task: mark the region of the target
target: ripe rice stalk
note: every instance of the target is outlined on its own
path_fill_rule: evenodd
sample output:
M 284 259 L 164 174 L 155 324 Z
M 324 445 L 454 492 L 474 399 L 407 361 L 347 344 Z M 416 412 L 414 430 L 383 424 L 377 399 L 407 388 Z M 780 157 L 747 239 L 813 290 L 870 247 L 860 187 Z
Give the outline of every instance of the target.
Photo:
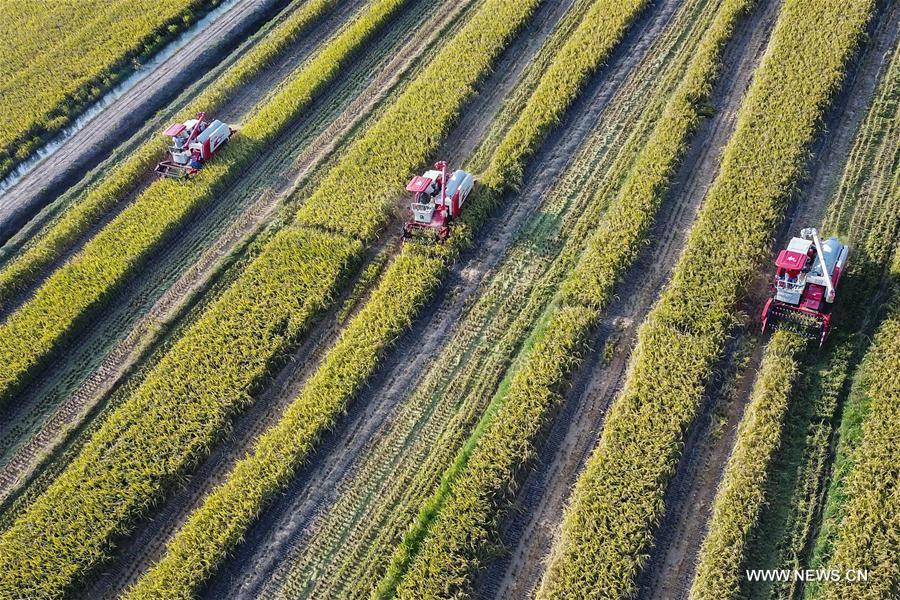
M 767 51 L 740 109 L 736 129 L 724 152 L 720 171 L 709 192 L 669 284 L 641 328 L 625 385 L 607 417 L 602 436 L 576 486 L 539 592 L 541 598 L 624 596 L 634 593 L 635 577 L 646 560 L 655 528 L 663 514 L 665 491 L 677 465 L 685 432 L 695 417 L 707 379 L 733 321 L 734 305 L 767 249 L 776 224 L 807 159 L 807 152 L 826 106 L 843 79 L 844 72 L 873 9 L 872 0 L 787 0 L 783 5 Z

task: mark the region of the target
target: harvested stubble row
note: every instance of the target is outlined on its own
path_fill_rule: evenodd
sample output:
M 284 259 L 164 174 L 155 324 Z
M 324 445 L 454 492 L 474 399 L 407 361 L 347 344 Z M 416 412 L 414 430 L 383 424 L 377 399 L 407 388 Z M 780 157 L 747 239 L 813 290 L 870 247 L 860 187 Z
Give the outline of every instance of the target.
M 230 417 L 248 402 L 273 365 L 295 342 L 314 312 L 321 308 L 364 249 L 359 239 L 371 238 L 387 218 L 389 198 L 396 195 L 411 173 L 433 151 L 478 81 L 489 71 L 494 60 L 530 16 L 540 0 L 487 0 L 371 128 L 348 149 L 304 206 L 314 214 L 324 214 L 329 207 L 350 214 L 352 207 L 368 207 L 367 219 L 351 219 L 340 227 L 348 237 L 304 226 L 303 214 L 269 243 L 219 299 L 215 301 L 148 375 L 146 381 L 116 410 L 62 475 L 17 518 L 0 540 L 0 595 L 60 597 L 103 559 L 114 538 L 150 508 L 176 480 L 196 463 L 227 427 Z M 199 529 L 200 537 L 192 539 L 202 550 L 167 574 L 167 581 L 145 578 L 133 594 L 156 596 L 157 585 L 168 591 L 162 597 L 190 596 L 244 528 L 238 514 L 256 515 L 257 506 L 250 491 L 242 488 L 240 501 L 225 505 L 241 512 L 219 515 L 235 529 Z M 403 293 L 376 294 L 373 308 L 364 309 L 370 320 L 365 327 L 350 325 L 341 342 L 352 357 L 392 338 L 404 311 L 413 311 L 414 297 L 402 302 Z M 439 273 L 441 258 L 410 256 L 396 260 L 381 285 L 408 285 L 409 295 L 427 297 L 417 286 L 434 287 L 428 273 Z M 287 454 L 258 456 L 248 467 L 263 467 L 278 482 L 292 466 L 290 448 L 306 448 L 315 438 L 295 438 L 294 421 L 283 421 L 290 435 L 273 433 L 270 449 Z M 313 403 L 329 410 L 311 424 L 316 432 L 334 417 L 346 389 L 360 386 L 351 375 L 372 368 L 371 362 L 360 357 L 335 364 L 336 371 L 318 381 L 336 386 L 334 405 Z M 396 0 L 380 0 L 318 56 L 327 56 L 350 41 L 358 44 L 403 3 Z M 258 113 L 261 123 L 270 123 L 282 94 Z M 259 480 L 258 497 L 268 498 L 273 479 Z M 282 92 L 296 103 L 303 99 L 291 85 Z M 383 321 L 388 333 L 372 328 L 371 323 Z M 345 189 L 360 191 L 350 198 Z M 279 443 L 291 442 L 287 451 Z
M 240 461 L 225 482 L 213 491 L 170 542 L 165 556 L 131 589 L 131 598 L 189 597 L 241 537 L 274 493 L 283 487 L 320 435 L 331 425 L 376 368 L 381 356 L 412 320 L 417 311 L 436 289 L 450 259 L 470 242 L 473 233 L 502 191 L 485 185 L 468 201 L 470 206 L 448 242 L 437 248 L 408 243 L 388 268 L 368 302 L 350 324 L 280 421 L 261 436 L 250 453 Z M 598 0 L 568 43 L 580 47 L 579 61 L 568 70 L 559 67 L 559 61 L 572 61 L 572 52 L 560 52 L 529 99 L 523 114 L 532 121 L 523 140 L 525 151 L 515 146 L 518 158 L 507 165 L 520 169 L 549 129 L 577 95 L 590 73 L 604 60 L 644 1 L 635 0 L 628 11 L 620 10 L 618 0 Z M 322 185 L 299 211 L 299 220 L 365 238 L 373 236 L 384 220 L 389 196 L 384 195 L 381 205 L 356 204 L 335 208 L 315 200 L 327 193 L 346 189 L 346 180 L 370 165 L 390 160 L 377 150 L 388 146 L 403 155 L 404 145 L 383 143 L 391 129 L 379 122 L 367 133 L 367 139 L 350 149 L 341 164 L 327 175 Z M 488 2 L 459 35 L 474 35 L 498 14 L 487 12 Z M 526 8 L 523 2 L 507 2 L 502 10 L 523 20 L 537 2 Z M 429 96 L 429 88 L 414 81 L 409 92 Z M 604 12 L 618 17 L 598 28 L 595 21 Z M 485 181 L 509 181 L 508 173 L 492 172 Z M 400 116 L 423 105 L 412 103 L 392 112 Z M 458 64 L 459 50 L 451 41 L 448 55 Z M 535 103 L 546 107 L 546 102 L 559 103 L 548 110 L 533 111 Z M 396 180 L 390 180 L 390 189 L 396 189 Z M 522 130 L 516 123 L 510 131 Z M 375 180 L 384 171 L 375 170 Z M 438 104 L 432 109 L 444 112 Z M 418 151 L 410 145 L 409 153 Z
M 873 7 L 872 0 L 787 0 L 783 5 L 767 51 L 740 110 L 735 132 L 725 150 L 719 175 L 711 187 L 669 285 L 639 331 L 625 386 L 607 417 L 601 439 L 577 483 L 539 595 L 549 598 L 629 596 L 634 590 L 634 580 L 652 544 L 654 529 L 663 514 L 665 490 L 677 466 L 684 435 L 698 411 L 707 379 L 722 348 L 730 325 L 734 322 L 733 307 L 767 249 L 776 224 L 808 156 L 807 151 L 825 109 L 839 85 Z
M 147 59 L 169 40 L 196 20 L 199 14 L 218 4 L 219 0 L 112 0 L 99 5 L 74 0 L 58 0 L 36 11 L 30 2 L 4 2 L 4 18 L 0 30 L 0 113 L 0 177 L 4 176 L 19 162 L 27 158 L 45 138 L 60 130 L 123 75 L 131 71 L 134 61 Z
M 378 0 L 292 77 L 276 94 L 256 108 L 237 136 L 228 143 L 189 183 L 164 178 L 154 183 L 84 246 L 79 253 L 49 277 L 30 299 L 0 325 L 0 404 L 9 400 L 15 391 L 28 380 L 60 343 L 113 293 L 115 289 L 199 207 L 210 201 L 235 180 L 260 151 L 309 105 L 315 95 L 337 76 L 343 66 L 408 0 Z
M 587 245 L 588 250 L 563 282 L 561 297 L 545 316 L 546 327 L 536 329 L 536 343 L 512 379 L 505 394 L 499 394 L 492 404 L 500 404 L 497 415 L 478 441 L 462 474 L 458 477 L 397 591 L 400 598 L 443 597 L 466 592 L 473 574 L 487 554 L 498 529 L 500 513 L 517 487 L 517 477 L 534 454 L 537 437 L 561 398 L 560 390 L 581 351 L 583 340 L 611 296 L 615 282 L 633 260 L 648 231 L 678 161 L 699 118 L 699 106 L 707 96 L 717 72 L 718 58 L 735 24 L 752 0 L 737 0 L 723 3 L 650 137 L 619 192 Z
M 770 465 L 781 440 L 782 424 L 786 415 L 792 386 L 798 372 L 798 356 L 805 344 L 803 337 L 787 330 L 775 332 L 767 346 L 754 385 L 749 404 L 739 424 L 734 448 L 728 461 L 716 495 L 706 537 L 700 552 L 698 569 L 689 596 L 691 600 L 722 600 L 737 597 L 744 574 L 742 569 L 746 547 L 764 501 L 765 483 Z
M 0 270 L 0 306 L 36 281 L 42 271 L 66 251 L 146 177 L 160 157 L 161 137 L 155 136 L 135 150 L 133 154 L 87 190 L 56 219 L 49 224 Z M 296 39 L 318 21 L 337 0 L 308 0 L 250 50 L 174 117 L 176 121 L 189 119 L 202 110 L 214 115 L 234 92 L 242 87 L 267 66 Z
M 896 559 L 900 552 L 900 448 L 897 441 L 900 436 L 900 379 L 897 375 L 900 371 L 900 246 L 895 246 L 894 262 L 891 269 L 894 289 L 893 307 L 889 316 L 880 326 L 872 346 L 866 354 L 852 392 L 865 407 L 861 441 L 852 453 L 849 470 L 842 488 L 833 553 L 828 568 L 839 573 L 860 570 L 868 571 L 868 582 L 858 582 L 847 580 L 825 582 L 816 594 L 829 600 L 848 599 L 878 599 L 895 597 L 900 589 L 900 568 Z M 895 187 L 895 201 L 900 202 L 900 187 Z

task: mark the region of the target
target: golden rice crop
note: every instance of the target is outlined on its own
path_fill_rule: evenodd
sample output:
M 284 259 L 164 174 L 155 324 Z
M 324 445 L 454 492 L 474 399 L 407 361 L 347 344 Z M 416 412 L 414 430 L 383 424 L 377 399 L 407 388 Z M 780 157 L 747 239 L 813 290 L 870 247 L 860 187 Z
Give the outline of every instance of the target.
M 41 272 L 71 246 L 145 177 L 159 159 L 163 140 L 155 135 L 96 184 L 92 186 L 66 211 L 27 243 L 23 250 L 4 265 L 0 271 L 0 305 L 34 282 Z M 202 110 L 214 115 L 232 93 L 242 87 L 258 72 L 263 69 L 293 41 L 324 15 L 336 0 L 309 0 L 268 34 L 224 73 L 207 87 L 175 117 L 176 121 L 192 118 L 196 113 Z
M 782 427 L 787 411 L 792 385 L 798 372 L 797 356 L 806 342 L 797 332 L 777 331 L 767 345 L 754 385 L 750 400 L 738 428 L 735 444 L 718 488 L 707 533 L 700 552 L 698 569 L 688 597 L 692 600 L 724 600 L 737 597 L 744 575 L 743 568 L 746 547 L 764 502 L 767 473 L 781 441 Z
M 37 9 L 32 2 L 4 3 L 3 34 L 0 38 L 0 124 L 0 176 L 4 175 L 18 162 L 26 158 L 49 135 L 56 132 L 130 70 L 133 61 L 148 58 L 168 40 L 192 23 L 200 12 L 218 4 L 220 0 L 115 0 L 98 5 L 74 0 L 61 0 Z
M 639 331 L 625 386 L 607 417 L 601 438 L 577 484 L 540 590 L 542 598 L 626 596 L 634 591 L 634 579 L 645 560 L 655 527 L 663 513 L 665 489 L 676 468 L 684 433 L 696 414 L 707 379 L 731 323 L 733 306 L 769 245 L 774 227 L 807 158 L 807 150 L 826 106 L 843 79 L 844 72 L 874 5 L 870 0 L 787 0 L 783 5 L 766 54 L 740 109 L 736 129 L 724 153 L 720 172 L 709 191 L 669 285 Z
M 0 325 L 0 404 L 32 375 L 33 371 L 73 329 L 106 300 L 114 289 L 198 207 L 212 199 L 238 176 L 242 167 L 286 125 L 300 114 L 318 92 L 340 72 L 340 67 L 409 0 L 377 0 L 364 13 L 326 45 L 317 55 L 294 75 L 286 85 L 254 111 L 237 136 L 219 151 L 218 155 L 188 182 L 164 179 L 154 182 L 131 204 L 89 241 L 79 253 L 49 277 L 29 300 Z
M 0 537 L 0 595 L 18 590 L 50 596 L 59 596 L 103 558 L 111 539 L 147 510 L 160 495 L 205 452 L 227 425 L 231 416 L 247 402 L 275 359 L 289 347 L 348 270 L 346 265 L 359 259 L 363 251 L 357 235 L 348 238 L 295 224 L 270 242 L 224 295 L 210 306 L 153 371 L 146 382 L 124 401 L 75 461 Z M 350 376 L 357 371 L 363 379 L 377 358 L 365 359 L 385 348 L 414 313 L 417 297 L 426 298 L 447 258 L 439 251 L 418 253 L 409 247 L 382 278 L 382 287 L 415 274 L 406 285 L 408 300 L 399 292 L 384 293 L 375 290 L 371 302 L 389 312 L 373 314 L 376 308 L 363 308 L 366 318 L 384 321 L 384 329 L 372 329 L 372 322 L 348 326 L 346 350 L 358 359 L 338 361 L 323 383 L 329 383 L 338 407 L 357 385 Z M 487 0 L 394 104 L 405 107 L 418 99 L 416 89 L 432 89 L 443 81 L 442 68 L 449 54 L 472 66 L 467 84 L 443 94 L 444 103 L 455 97 L 458 111 L 472 85 L 486 73 L 491 63 L 465 60 L 463 53 L 483 53 L 488 39 L 494 57 L 532 13 L 540 0 Z M 170 582 L 174 594 L 187 594 L 214 568 L 208 557 L 221 557 L 257 509 L 238 503 L 243 513 L 232 514 L 235 529 L 198 540 L 199 546 L 185 545 L 184 551 L 201 550 L 195 561 L 185 561 L 177 579 Z M 302 460 L 302 451 L 311 440 L 282 435 L 271 437 L 271 447 L 285 459 Z M 376 16 L 399 7 L 397 0 L 378 0 L 361 21 L 373 25 Z M 304 99 L 292 85 L 272 100 L 296 108 Z M 378 171 L 358 169 L 350 187 L 362 190 Z M 276 479 L 259 479 L 259 498 L 267 498 Z M 214 375 L 200 359 L 211 359 L 226 351 Z M 290 469 L 292 464 L 275 463 L 276 455 L 267 454 L 271 469 Z M 327 68 L 339 68 L 333 52 L 324 52 Z M 249 124 L 243 129 L 244 138 L 262 134 Z M 415 155 L 402 166 L 408 174 L 417 166 Z M 341 158 L 335 168 L 358 158 L 351 152 Z M 376 124 L 362 138 L 380 135 Z M 400 163 L 392 162 L 389 167 L 394 178 Z M 417 119 L 434 121 L 433 114 L 420 114 Z M 225 545 L 203 554 L 211 543 Z M 149 590 L 166 583 L 148 581 Z M 315 422 L 323 426 L 334 412 Z M 443 118 L 452 119 L 456 111 L 446 111 Z M 405 260 L 417 263 L 405 272 Z M 444 131 L 446 124 L 437 123 L 437 130 Z M 54 543 L 44 543 L 49 534 Z M 268 107 L 256 114 L 267 115 Z
M 253 261 L 240 276 L 241 285 L 228 288 L 148 374 L 146 380 L 110 417 L 55 482 L 16 520 L 0 539 L 0 597 L 58 597 L 106 554 L 110 537 L 147 509 L 172 481 L 198 459 L 227 424 L 231 415 L 252 400 L 250 395 L 274 358 L 271 349 L 297 337 L 312 315 L 326 304 L 334 287 L 322 282 L 335 282 L 360 251 L 360 243 L 330 234 L 288 228 L 279 233 L 266 247 L 266 261 Z
M 600 310 L 611 296 L 614 283 L 632 261 L 649 228 L 670 176 L 697 120 L 697 105 L 704 99 L 715 75 L 718 57 L 738 17 L 751 2 L 738 0 L 724 4 L 703 37 L 684 77 L 669 100 L 646 145 L 587 245 L 588 249 L 564 281 L 560 308 L 551 309 L 547 329 L 536 333 L 539 340 L 504 394 L 491 403 L 502 401 L 495 420 L 477 442 L 467 465 L 449 490 L 448 496 L 397 591 L 402 598 L 445 596 L 463 593 L 488 549 L 491 537 L 496 534 L 499 514 L 516 488 L 518 475 L 535 451 L 533 444 L 560 397 L 558 391 L 578 354 L 581 340 L 599 316 Z

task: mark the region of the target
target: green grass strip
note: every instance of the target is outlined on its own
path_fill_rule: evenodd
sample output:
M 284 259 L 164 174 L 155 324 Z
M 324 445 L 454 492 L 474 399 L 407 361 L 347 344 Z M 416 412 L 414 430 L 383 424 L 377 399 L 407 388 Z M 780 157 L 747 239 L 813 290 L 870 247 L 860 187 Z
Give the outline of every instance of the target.
M 744 574 L 743 570 L 746 547 L 764 502 L 766 481 L 769 468 L 781 442 L 782 426 L 786 415 L 792 387 L 799 370 L 798 357 L 806 342 L 799 334 L 787 331 L 778 331 L 770 339 L 757 374 L 749 403 L 740 422 L 734 447 L 728 461 L 714 501 L 712 515 L 699 557 L 699 565 L 689 596 L 690 600 L 724 600 L 737 597 Z
M 497 530 L 500 511 L 517 487 L 517 476 L 534 455 L 536 439 L 561 397 L 560 391 L 581 349 L 583 340 L 611 296 L 613 285 L 634 257 L 647 232 L 674 169 L 699 118 L 698 105 L 706 96 L 717 71 L 717 59 L 736 21 L 751 1 L 744 0 L 726 3 L 703 38 L 698 49 L 631 172 L 588 243 L 589 249 L 563 282 L 563 303 L 548 316 L 549 321 L 519 372 L 511 380 L 509 392 L 489 429 L 479 440 L 464 471 L 452 487 L 429 534 L 398 589 L 398 596 L 407 598 L 441 596 L 465 593 L 474 573 L 484 559 Z M 592 288 L 586 293 L 575 293 L 579 286 L 585 287 L 590 280 Z
M 0 403 L 8 400 L 64 339 L 111 295 L 114 290 L 198 208 L 216 197 L 240 177 L 242 171 L 288 123 L 300 115 L 318 93 L 341 72 L 343 66 L 408 0 L 377 0 L 348 27 L 335 37 L 273 96 L 257 108 L 235 137 L 220 151 L 218 156 L 188 182 L 164 179 L 155 182 L 83 247 L 78 254 L 48 278 L 31 299 L 10 316 L 0 327 Z
M 150 140 L 141 145 L 120 165 L 116 167 L 97 184 L 88 189 L 81 198 L 31 240 L 20 253 L 9 261 L 0 271 L 0 306 L 33 283 L 44 269 L 56 260 L 148 175 L 160 158 L 163 136 L 153 136 Z M 194 117 L 201 109 L 213 116 L 234 92 L 244 86 L 295 40 L 323 17 L 336 0 L 308 0 L 305 5 L 296 10 L 209 86 L 172 120 L 179 121 Z
M 808 149 L 827 105 L 839 86 L 873 8 L 872 0 L 785 0 L 765 55 L 739 111 L 736 129 L 725 150 L 720 172 L 710 189 L 669 284 L 641 328 L 624 387 L 606 419 L 601 439 L 579 478 L 539 594 L 543 598 L 626 597 L 635 591 L 635 578 L 648 556 L 655 528 L 663 514 L 665 491 L 679 461 L 684 434 L 695 418 L 708 379 L 734 318 L 734 306 L 767 250 L 776 225 L 808 158 Z

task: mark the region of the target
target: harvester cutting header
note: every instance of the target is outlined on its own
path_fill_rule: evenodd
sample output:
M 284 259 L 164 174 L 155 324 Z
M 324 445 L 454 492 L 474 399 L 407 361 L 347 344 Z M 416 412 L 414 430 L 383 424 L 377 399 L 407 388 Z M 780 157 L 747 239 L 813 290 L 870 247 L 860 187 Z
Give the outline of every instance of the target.
M 194 175 L 228 140 L 235 131 L 226 124 L 218 120 L 208 123 L 205 119 L 205 112 L 200 112 L 195 119 L 171 125 L 163 134 L 171 138 L 171 144 L 168 148 L 170 158 L 159 163 L 154 171 L 163 176 L 178 178 Z
M 847 263 L 849 248 L 834 237 L 822 243 L 815 228 L 804 228 L 799 237 L 792 238 L 787 247 L 780 252 L 775 263 L 777 268 L 772 287 L 774 294 L 766 303 L 761 315 L 763 332 L 772 321 L 785 322 L 800 328 L 818 340 L 821 347 L 829 332 L 832 305 L 836 297 L 836 289 Z
M 447 172 L 447 161 L 440 161 L 434 165 L 434 170 L 426 171 L 423 175 L 414 177 L 407 186 L 406 190 L 413 193 L 414 197 L 410 207 L 409 219 L 404 228 L 404 238 L 407 239 L 419 233 L 433 240 L 443 241 L 449 235 L 451 223 L 461 214 L 465 202 L 474 186 L 474 177 L 464 170 L 455 170 L 451 176 Z

